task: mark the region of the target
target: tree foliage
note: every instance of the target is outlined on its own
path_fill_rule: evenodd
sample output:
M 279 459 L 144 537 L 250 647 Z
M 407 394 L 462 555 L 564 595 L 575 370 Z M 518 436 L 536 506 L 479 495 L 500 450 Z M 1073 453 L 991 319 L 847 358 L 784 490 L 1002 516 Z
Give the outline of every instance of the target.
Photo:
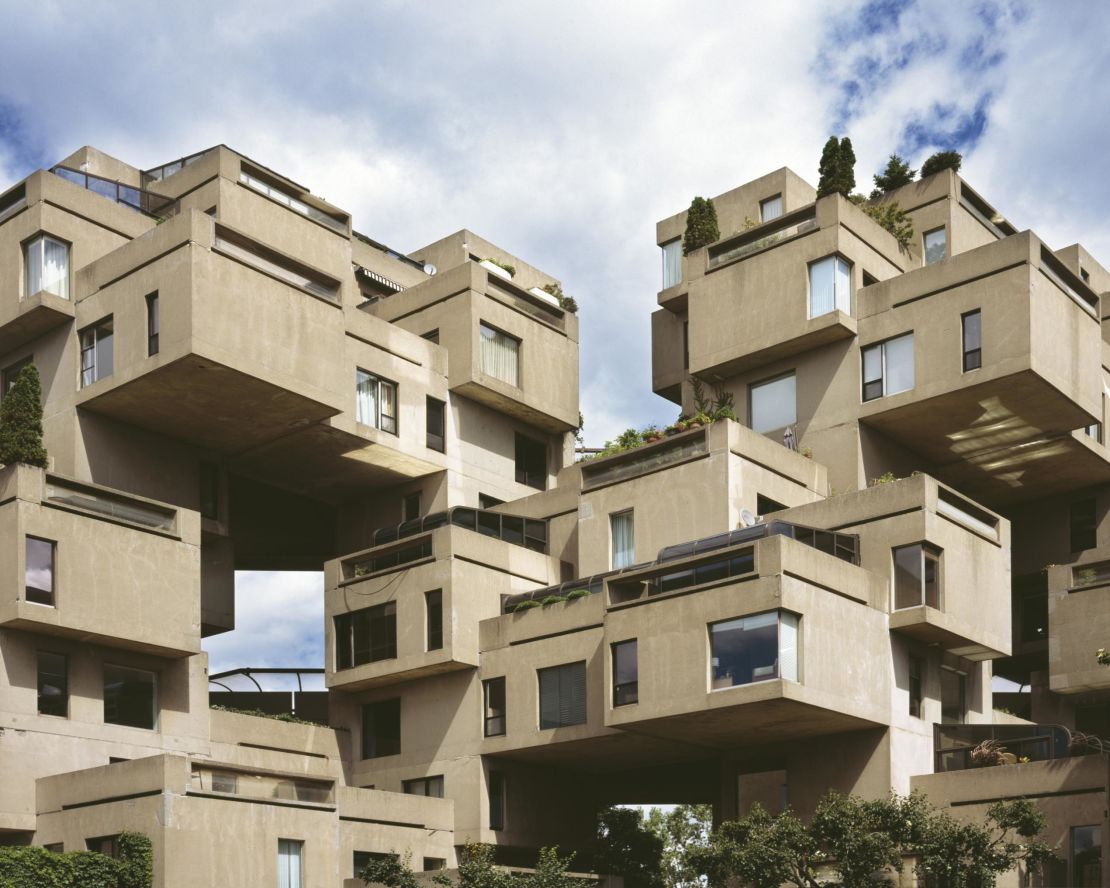
M 870 199 L 876 199 L 880 197 L 886 192 L 912 183 L 917 172 L 909 168 L 905 160 L 897 154 L 890 154 L 886 167 L 882 172 L 874 175 L 875 189 L 871 192 Z
M 711 199 L 703 198 L 699 196 L 694 198 L 687 213 L 686 226 L 683 239 L 683 249 L 685 255 L 693 251 L 716 241 L 720 239 L 720 233 L 716 209 Z
M 860 204 L 860 208 L 878 224 L 890 233 L 895 239 L 903 250 L 908 249 L 914 235 L 914 229 L 912 217 L 901 209 L 898 201 L 892 201 L 888 203 L 872 204 Z
M 149 838 L 141 833 L 124 832 L 119 836 L 119 860 L 90 850 L 56 853 L 37 846 L 0 846 L 0 888 L 150 888 L 153 879 L 152 850 Z
M 43 442 L 43 418 L 41 380 L 35 364 L 28 364 L 20 372 L 13 386 L 0 401 L 0 464 L 7 465 L 21 463 L 42 468 L 47 468 L 47 454 Z
M 660 875 L 665 888 L 702 888 L 699 874 L 691 864 L 690 855 L 694 850 L 707 848 L 712 829 L 712 806 L 705 804 L 683 804 L 666 811 L 660 808 L 652 808 L 645 817 L 645 825 L 659 836 L 663 844 Z
M 922 180 L 943 170 L 948 169 L 958 172 L 962 163 L 962 155 L 956 151 L 943 151 L 932 154 L 923 164 L 920 175 Z
M 599 812 L 597 828 L 597 846 L 595 864 L 599 872 L 622 875 L 627 888 L 663 888 L 661 869 L 664 847 L 664 840 L 646 824 L 642 811 L 637 808 L 609 807 Z
M 836 136 L 830 136 L 824 146 L 819 164 L 819 182 L 817 190 L 817 198 L 838 192 L 847 198 L 855 188 L 854 168 L 856 160 L 851 140 L 846 137 L 838 140 Z
M 534 872 L 527 874 L 514 874 L 497 866 L 494 861 L 495 851 L 494 846 L 483 844 L 467 844 L 460 853 L 457 876 L 439 875 L 433 877 L 433 882 L 446 888 L 587 888 L 587 881 L 566 874 L 574 856 L 560 857 L 556 848 L 544 848 L 540 850 Z M 410 864 L 411 856 L 391 856 L 373 860 L 356 875 L 367 885 L 378 884 L 390 888 L 417 888 L 418 882 Z

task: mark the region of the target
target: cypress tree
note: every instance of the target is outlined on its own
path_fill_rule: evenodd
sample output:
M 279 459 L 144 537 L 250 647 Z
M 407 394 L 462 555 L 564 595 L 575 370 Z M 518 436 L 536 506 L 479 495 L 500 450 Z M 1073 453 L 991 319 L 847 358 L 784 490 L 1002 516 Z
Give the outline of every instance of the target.
M 856 159 L 850 138 L 846 137 L 840 140 L 839 151 L 837 180 L 838 184 L 836 188 L 845 198 L 849 198 L 855 187 L 854 170 Z
M 688 211 L 683 242 L 684 255 L 720 239 L 720 234 L 716 210 L 712 200 L 699 197 L 694 198 Z
M 817 190 L 817 197 L 820 198 L 838 191 L 838 180 L 840 149 L 838 139 L 834 136 L 830 136 L 824 146 L 819 164 L 819 182 Z
M 924 163 L 921 169 L 921 178 L 923 179 L 945 169 L 951 169 L 955 172 L 959 171 L 962 161 L 962 155 L 956 151 L 943 151 L 932 154 Z
M 21 463 L 42 468 L 47 468 L 47 454 L 43 442 L 43 414 L 40 376 L 34 364 L 28 364 L 20 372 L 15 383 L 0 402 L 0 464 L 9 465 Z
M 896 154 L 891 154 L 883 172 L 874 175 L 875 188 L 870 195 L 871 199 L 880 198 L 884 193 L 911 183 L 914 179 L 916 171 L 909 168 L 905 160 Z

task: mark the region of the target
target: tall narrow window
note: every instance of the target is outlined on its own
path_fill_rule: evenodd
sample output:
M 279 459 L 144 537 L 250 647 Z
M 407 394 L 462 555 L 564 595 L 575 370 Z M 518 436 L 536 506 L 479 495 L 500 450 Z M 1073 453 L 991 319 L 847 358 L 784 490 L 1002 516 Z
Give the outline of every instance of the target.
M 430 449 L 445 453 L 445 403 L 429 396 L 426 399 L 426 446 Z
M 940 592 L 941 580 L 941 550 L 928 544 L 917 544 L 909 546 L 898 547 L 893 550 L 895 599 L 893 608 L 900 609 L 925 605 L 937 609 L 941 608 L 941 596 Z
M 483 373 L 514 386 L 519 386 L 519 352 L 520 340 L 481 322 L 479 330 L 480 336 L 480 366 Z
M 796 400 L 796 374 L 792 371 L 787 374 L 749 386 L 749 417 L 752 430 L 761 434 L 777 431 L 793 425 L 797 419 Z
M 1092 498 L 1072 503 L 1069 508 L 1069 531 L 1071 551 L 1075 553 L 1095 548 L 1097 544 L 1097 528 L 1096 501 Z
M 503 830 L 505 826 L 505 804 L 506 800 L 505 777 L 501 771 L 490 771 L 488 777 L 489 828 L 493 830 Z
M 923 660 L 919 657 L 910 653 L 908 660 L 909 715 L 918 718 L 922 718 L 923 686 Z
M 361 754 L 363 759 L 375 758 L 400 754 L 401 748 L 400 698 L 396 698 L 362 705 L 362 747 Z
M 199 509 L 202 517 L 218 520 L 220 511 L 220 499 L 219 470 L 217 466 L 211 463 L 203 461 L 198 465 Z
M 439 798 L 444 798 L 444 778 L 441 774 L 433 776 L 402 781 L 403 793 L 408 794 Z
M 303 854 L 303 842 L 298 840 L 284 839 L 278 839 L 278 888 L 302 888 L 303 884 L 302 858 Z
M 506 680 L 504 676 L 490 679 L 483 682 L 484 713 L 484 737 L 501 736 L 506 733 Z
M 156 674 L 150 671 L 106 664 L 103 668 L 104 720 L 107 723 L 154 730 L 157 718 L 156 689 Z
M 397 657 L 396 602 L 387 602 L 382 604 L 334 616 L 336 655 L 336 669 L 342 669 Z
M 684 319 L 682 328 L 683 338 L 683 369 L 689 369 L 689 321 Z
M 782 194 L 777 194 L 760 202 L 760 218 L 763 223 L 768 222 L 780 217 L 783 213 L 783 207 Z
M 12 364 L 0 371 L 0 400 L 6 395 L 15 384 L 21 371 L 26 367 L 33 363 L 33 356 L 27 356 Z
M 29 602 L 55 607 L 55 565 L 56 543 L 49 540 L 29 536 L 25 537 L 25 599 Z
M 37 658 L 38 700 L 38 710 L 39 714 L 68 717 L 68 673 L 66 656 L 54 653 L 39 651 Z
M 895 394 L 912 389 L 915 383 L 913 333 L 908 333 L 885 342 L 865 347 L 862 351 L 862 400 L 866 401 Z
M 923 237 L 924 253 L 924 264 L 927 265 L 944 260 L 947 255 L 947 244 L 946 229 L 942 227 L 924 233 Z
M 799 616 L 785 611 L 772 611 L 709 625 L 712 675 L 712 689 L 719 689 L 779 678 L 798 681 L 798 644 Z
M 89 385 L 112 374 L 114 359 L 114 330 L 113 317 L 109 317 L 81 331 L 80 335 L 81 355 L 81 387 Z
M 157 291 L 146 295 L 147 315 L 148 356 L 158 355 L 159 349 L 160 317 L 159 295 Z
M 407 522 L 419 518 L 421 511 L 421 491 L 416 491 L 404 496 L 402 502 L 402 521 Z
M 613 707 L 631 704 L 638 702 L 638 668 L 637 639 L 612 644 Z
M 544 443 L 517 433 L 515 437 L 515 477 L 517 482 L 541 490 L 546 489 L 547 475 L 547 449 Z
M 981 331 L 981 310 L 975 310 L 963 314 L 961 320 L 962 333 L 963 367 L 964 372 L 980 368 L 982 364 Z
M 586 661 L 581 661 L 559 666 L 538 670 L 540 709 L 540 730 L 583 724 L 587 722 L 586 681 Z
M 1101 837 L 1101 825 L 1076 826 L 1071 828 L 1071 878 L 1067 884 L 1081 888 L 1095 888 L 1102 885 L 1101 872 L 1102 868 Z
M 611 542 L 611 568 L 616 569 L 627 567 L 634 563 L 635 546 L 634 539 L 634 517 L 633 510 L 626 510 L 621 512 L 610 515 Z
M 379 378 L 361 369 L 356 370 L 356 418 L 358 422 L 397 435 L 396 383 Z
M 941 667 L 941 694 L 942 724 L 963 724 L 966 719 L 966 677 L 964 673 L 945 667 Z
M 25 296 L 30 296 L 42 291 L 48 292 L 65 299 L 70 298 L 70 248 L 68 244 L 46 235 L 42 235 L 24 245 L 25 285 Z
M 852 305 L 851 264 L 841 256 L 834 255 L 813 263 L 809 267 L 809 318 L 815 318 L 837 310 L 851 315 Z
M 426 611 L 426 648 L 429 652 L 443 648 L 443 611 L 442 590 L 433 590 L 425 593 Z
M 662 245 L 662 289 L 667 289 L 680 283 L 682 279 L 682 239 L 676 239 Z

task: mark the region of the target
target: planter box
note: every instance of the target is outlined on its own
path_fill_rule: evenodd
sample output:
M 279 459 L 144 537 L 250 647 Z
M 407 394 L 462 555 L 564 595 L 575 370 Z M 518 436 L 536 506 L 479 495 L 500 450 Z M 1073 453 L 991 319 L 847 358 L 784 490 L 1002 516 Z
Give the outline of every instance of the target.
M 488 271 L 506 280 L 511 280 L 513 276 L 506 270 L 492 262 L 487 260 L 483 260 L 478 263 L 479 265 Z
M 559 300 L 556 297 L 540 288 L 536 287 L 531 287 L 528 292 L 536 297 L 557 308 L 561 307 Z

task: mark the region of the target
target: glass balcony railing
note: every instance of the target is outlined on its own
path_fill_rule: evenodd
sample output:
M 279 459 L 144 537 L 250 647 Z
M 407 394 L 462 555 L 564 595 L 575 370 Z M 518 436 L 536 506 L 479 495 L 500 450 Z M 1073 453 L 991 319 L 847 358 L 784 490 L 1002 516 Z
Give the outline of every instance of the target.
M 293 211 L 325 226 L 342 235 L 347 236 L 347 224 L 345 220 L 340 220 L 300 200 L 284 191 L 261 180 L 245 172 L 240 172 L 239 182 L 256 191 L 268 197 Z
M 48 476 L 45 493 L 45 502 L 72 508 L 102 516 L 106 518 L 170 533 L 176 532 L 177 510 L 130 498 L 123 494 L 115 494 Z
M 443 512 L 438 512 L 391 527 L 376 530 L 373 535 L 374 546 L 384 544 L 448 525 L 460 527 L 544 554 L 547 550 L 547 521 L 465 507 L 455 507 Z
M 1078 588 L 1098 586 L 1110 584 L 1110 562 L 1089 563 L 1072 567 L 1072 588 Z
M 55 166 L 51 171 L 60 178 L 105 197 L 115 202 L 156 218 L 164 218 L 177 212 L 177 201 L 173 199 L 102 177 L 61 166 Z
M 400 568 L 433 557 L 432 537 L 426 536 L 418 540 L 413 541 L 410 545 L 393 547 L 386 551 L 342 562 L 343 580 L 358 579 Z
M 772 521 L 700 539 L 667 547 L 659 551 L 657 563 L 663 563 L 737 545 L 741 543 L 776 535 L 783 535 L 855 565 L 859 565 L 859 536 L 817 529 L 780 521 Z
M 190 791 L 222 793 L 256 799 L 277 799 L 314 804 L 332 804 L 334 800 L 333 783 L 278 776 L 219 770 L 198 769 L 191 772 Z
M 610 571 L 604 573 L 564 582 L 529 592 L 504 597 L 502 603 L 502 610 L 504 614 L 512 613 L 522 603 L 528 601 L 536 601 L 541 602 L 552 596 L 564 599 L 585 597 L 580 593 L 584 592 L 590 595 L 598 594 L 603 591 L 605 579 L 621 572 L 619 571 Z
M 142 172 L 144 184 L 153 181 L 161 181 L 180 171 L 208 154 L 213 149 L 202 151 Z
M 710 251 L 707 268 L 712 269 L 740 259 L 793 237 L 817 230 L 818 226 L 812 210 L 808 216 L 799 220 L 795 219 L 769 232 L 752 231 L 726 241 Z
M 1071 753 L 1071 735 L 1065 727 L 1055 725 L 1013 724 L 934 724 L 934 771 L 938 773 L 1004 764 L 1041 761 L 1066 757 Z
M 682 435 L 621 454 L 619 458 L 608 459 L 597 465 L 582 463 L 583 488 L 589 489 L 634 478 L 708 452 L 708 441 L 704 430 L 698 433 Z

